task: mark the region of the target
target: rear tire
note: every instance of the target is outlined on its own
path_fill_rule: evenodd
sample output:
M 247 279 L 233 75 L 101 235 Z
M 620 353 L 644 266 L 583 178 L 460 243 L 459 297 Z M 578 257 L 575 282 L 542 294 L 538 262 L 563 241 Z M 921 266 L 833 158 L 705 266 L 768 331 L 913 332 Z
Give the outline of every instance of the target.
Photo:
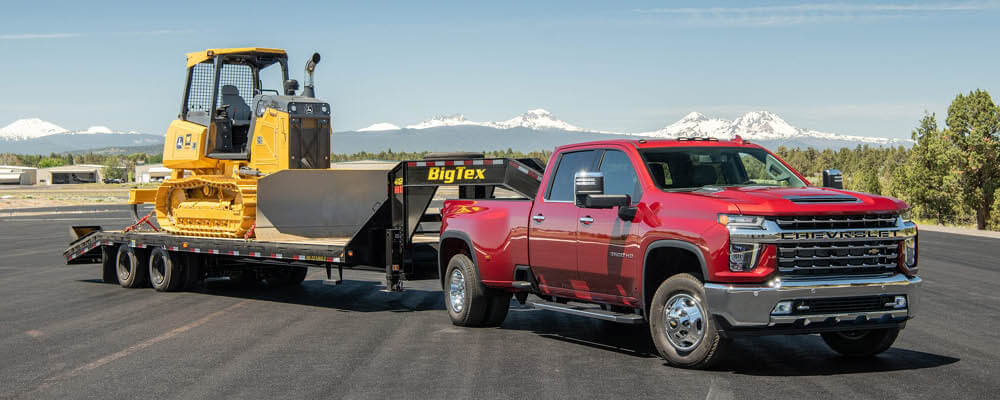
M 445 276 L 444 285 L 445 304 L 452 322 L 456 325 L 470 327 L 482 326 L 486 318 L 490 300 L 486 293 L 486 289 L 482 284 L 476 267 L 470 258 L 464 254 L 456 254 L 449 261 Z
M 102 246 L 101 250 L 102 252 L 102 281 L 106 283 L 119 283 L 116 267 L 116 248 L 111 246 Z
M 150 283 L 155 290 L 163 292 L 176 291 L 183 285 L 185 278 L 180 256 L 173 254 L 162 248 L 155 248 L 150 255 L 148 264 Z
M 851 331 L 822 333 L 821 336 L 826 344 L 833 350 L 847 357 L 858 358 L 872 357 L 889 349 L 899 335 L 899 328 L 891 328 L 889 329 L 880 329 L 860 331 Z
M 148 259 L 148 252 L 141 249 L 136 249 L 123 244 L 118 248 L 116 259 L 116 269 L 118 280 L 121 286 L 125 288 L 138 288 L 145 287 L 148 281 L 147 277 L 148 271 L 147 265 Z
M 649 312 L 649 326 L 652 337 L 659 354 L 672 366 L 684 368 L 703 369 L 709 367 L 720 358 L 721 347 L 725 344 L 717 329 L 716 324 L 706 303 L 703 284 L 691 274 L 683 273 L 673 276 L 661 283 L 652 300 Z

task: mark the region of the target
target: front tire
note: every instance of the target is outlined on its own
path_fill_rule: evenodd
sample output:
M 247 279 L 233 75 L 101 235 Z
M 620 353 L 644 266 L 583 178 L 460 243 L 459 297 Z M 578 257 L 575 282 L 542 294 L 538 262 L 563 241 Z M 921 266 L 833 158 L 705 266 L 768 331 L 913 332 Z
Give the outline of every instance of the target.
M 718 359 L 723 342 L 706 302 L 702 283 L 692 275 L 685 273 L 675 275 L 661 283 L 652 300 L 649 311 L 649 325 L 652 338 L 659 354 L 671 365 L 676 367 L 702 369 L 710 367 Z
M 117 256 L 116 248 L 111 246 L 102 246 L 101 250 L 102 254 L 102 281 L 106 283 L 119 283 L 116 265 L 116 254 Z
M 826 344 L 833 350 L 847 357 L 858 358 L 872 357 L 889 349 L 899 335 L 899 328 L 891 328 L 889 329 L 881 329 L 857 331 L 834 332 L 824 333 L 821 336 Z
M 489 298 L 486 294 L 486 289 L 481 283 L 477 269 L 471 259 L 464 254 L 457 254 L 450 259 L 446 272 L 444 284 L 445 303 L 452 323 L 458 326 L 465 326 L 469 327 L 482 326 L 486 321 L 489 308 Z

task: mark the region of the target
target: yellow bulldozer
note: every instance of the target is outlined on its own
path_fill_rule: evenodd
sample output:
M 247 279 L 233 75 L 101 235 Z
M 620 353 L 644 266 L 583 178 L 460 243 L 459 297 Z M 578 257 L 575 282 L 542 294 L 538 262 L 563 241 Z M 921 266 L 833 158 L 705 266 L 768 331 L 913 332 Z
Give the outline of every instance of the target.
M 228 48 L 206 50 L 187 54 L 187 77 L 179 115 L 169 126 L 163 150 L 163 165 L 172 170 L 171 176 L 155 189 L 131 189 L 129 200 L 134 209 L 139 204 L 154 203 L 156 219 L 161 229 L 172 234 L 224 238 L 247 238 L 252 236 L 256 220 L 258 178 L 287 169 L 326 169 L 330 168 L 331 108 L 329 104 L 315 98 L 313 72 L 321 57 L 317 52 L 306 62 L 303 90 L 298 96 L 299 82 L 289 79 L 287 54 L 284 50 L 267 48 Z

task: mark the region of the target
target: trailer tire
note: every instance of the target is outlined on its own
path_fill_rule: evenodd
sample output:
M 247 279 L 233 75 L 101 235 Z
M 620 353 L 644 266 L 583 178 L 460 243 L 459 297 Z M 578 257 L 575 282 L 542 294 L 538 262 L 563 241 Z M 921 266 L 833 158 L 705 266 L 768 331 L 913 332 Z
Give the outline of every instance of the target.
M 847 357 L 858 358 L 872 357 L 889 349 L 899 335 L 899 328 L 891 328 L 889 329 L 878 329 L 859 331 L 837 332 L 832 332 L 822 333 L 821 336 L 825 343 L 833 350 Z
M 116 248 L 112 246 L 102 246 L 101 250 L 102 254 L 102 281 L 106 283 L 119 283 L 116 267 Z
M 486 318 L 490 300 L 486 293 L 486 289 L 481 282 L 476 266 L 467 255 L 460 253 L 455 255 L 450 259 L 446 272 L 443 289 L 445 298 L 446 309 L 453 324 L 460 326 L 473 327 L 482 326 Z
M 499 327 L 504 321 L 508 313 L 512 296 L 512 293 L 499 290 L 488 290 L 489 303 L 483 325 L 489 327 Z
M 291 267 L 288 272 L 288 276 L 287 285 L 298 285 L 302 283 L 305 279 L 308 273 L 308 267 Z
M 148 253 L 142 249 L 138 249 L 125 245 L 121 245 L 118 249 L 116 257 L 116 270 L 118 279 L 121 286 L 125 288 L 137 288 L 146 287 L 148 280 L 148 270 L 147 266 L 148 258 Z
M 691 274 L 682 273 L 674 275 L 662 282 L 653 297 L 649 311 L 649 326 L 652 338 L 659 354 L 671 365 L 677 367 L 699 369 L 708 368 L 717 361 L 725 343 L 718 330 L 706 303 L 703 284 Z
M 156 290 L 162 292 L 176 291 L 180 289 L 185 279 L 183 268 L 180 255 L 173 254 L 165 249 L 157 247 L 151 252 L 148 263 L 150 284 Z

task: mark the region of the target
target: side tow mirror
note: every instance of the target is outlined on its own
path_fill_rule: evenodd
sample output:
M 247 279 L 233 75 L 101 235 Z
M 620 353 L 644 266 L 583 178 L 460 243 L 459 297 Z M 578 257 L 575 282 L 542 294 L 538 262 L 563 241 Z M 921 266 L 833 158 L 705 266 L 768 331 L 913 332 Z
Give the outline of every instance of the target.
M 824 187 L 838 189 L 843 189 L 843 179 L 841 171 L 836 169 L 828 169 L 822 171 L 822 186 Z
M 577 172 L 574 176 L 574 196 L 577 207 L 590 208 L 586 205 L 588 197 L 596 195 L 599 196 L 604 196 L 604 177 L 603 173 L 597 172 Z
M 608 209 L 618 207 L 618 214 L 621 219 L 627 221 L 632 221 L 636 214 L 637 208 L 631 206 L 631 199 L 629 195 L 625 194 L 604 194 L 604 177 L 602 173 L 596 172 L 577 172 L 574 177 L 574 192 L 575 202 L 578 207 L 596 209 Z
M 287 96 L 294 96 L 296 91 L 299 89 L 299 85 L 298 81 L 293 79 L 289 79 L 284 82 L 284 94 Z

